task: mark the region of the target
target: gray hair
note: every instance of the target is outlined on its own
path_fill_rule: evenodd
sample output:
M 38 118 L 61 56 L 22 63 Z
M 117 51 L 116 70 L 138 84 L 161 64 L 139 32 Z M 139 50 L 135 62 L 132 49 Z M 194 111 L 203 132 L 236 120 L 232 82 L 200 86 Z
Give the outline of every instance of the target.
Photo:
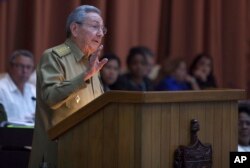
M 31 52 L 27 50 L 21 49 L 22 50 L 17 50 L 12 53 L 9 59 L 9 63 L 13 63 L 14 60 L 19 56 L 24 56 L 29 58 L 34 61 L 34 57 L 32 53 Z
M 86 18 L 86 14 L 91 12 L 96 13 L 100 15 L 101 13 L 99 9 L 93 6 L 87 5 L 83 5 L 81 6 L 80 6 L 74 9 L 70 14 L 67 19 L 66 28 L 66 32 L 67 38 L 71 36 L 71 34 L 70 25 L 74 22 L 82 22 L 80 23 L 84 22 L 85 18 Z

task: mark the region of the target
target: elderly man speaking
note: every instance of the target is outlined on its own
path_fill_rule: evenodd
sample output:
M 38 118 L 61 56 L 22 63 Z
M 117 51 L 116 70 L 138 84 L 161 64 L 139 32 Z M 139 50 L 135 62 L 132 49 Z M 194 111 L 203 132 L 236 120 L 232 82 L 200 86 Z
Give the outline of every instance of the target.
M 54 167 L 57 167 L 57 143 L 49 140 L 46 131 L 50 128 L 81 108 L 88 103 L 103 93 L 103 89 L 99 80 L 99 71 L 108 60 L 107 59 L 99 60 L 98 57 L 102 48 L 102 39 L 106 32 L 102 18 L 100 15 L 100 10 L 95 7 L 87 5 L 76 7 L 68 17 L 66 25 L 67 35 L 66 41 L 60 45 L 49 49 L 45 51 L 37 68 L 37 97 L 36 118 L 31 157 L 29 165 L 30 168 L 38 167 L 44 155 L 45 161 Z

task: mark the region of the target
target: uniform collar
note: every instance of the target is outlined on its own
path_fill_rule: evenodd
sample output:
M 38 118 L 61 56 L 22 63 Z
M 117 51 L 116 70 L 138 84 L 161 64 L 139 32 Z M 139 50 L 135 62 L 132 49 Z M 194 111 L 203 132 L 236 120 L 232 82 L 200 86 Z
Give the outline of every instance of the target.
M 77 61 L 78 62 L 85 57 L 86 57 L 84 54 L 79 48 L 76 44 L 72 39 L 68 38 L 65 42 L 66 45 L 69 46 L 74 56 Z

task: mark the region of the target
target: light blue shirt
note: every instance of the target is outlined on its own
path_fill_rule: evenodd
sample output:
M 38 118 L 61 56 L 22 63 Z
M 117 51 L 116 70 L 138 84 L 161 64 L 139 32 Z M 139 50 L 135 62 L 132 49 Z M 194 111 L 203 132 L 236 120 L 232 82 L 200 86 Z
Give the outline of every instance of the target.
M 11 78 L 7 73 L 0 81 L 0 103 L 3 105 L 5 110 L 7 114 L 8 120 L 9 122 L 18 123 L 34 123 L 34 117 L 36 102 L 35 103 L 36 93 L 35 86 L 29 83 L 24 84 L 24 88 L 23 95 L 21 92 L 17 87 Z
M 243 146 L 238 144 L 238 152 L 250 152 L 250 146 Z

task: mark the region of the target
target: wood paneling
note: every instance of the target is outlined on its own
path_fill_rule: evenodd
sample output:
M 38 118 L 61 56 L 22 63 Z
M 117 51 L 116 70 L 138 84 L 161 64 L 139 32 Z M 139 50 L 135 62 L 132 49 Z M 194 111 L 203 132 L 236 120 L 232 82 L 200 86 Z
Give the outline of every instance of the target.
M 194 91 L 174 92 L 176 91 L 170 92 L 140 92 L 118 91 L 112 91 L 108 92 L 94 100 L 90 103 L 85 106 L 80 110 L 74 113 L 64 120 L 51 128 L 48 132 L 48 136 L 52 139 L 55 139 L 64 133 L 71 128 L 83 121 L 84 119 L 89 117 L 108 104 L 113 102 L 120 103 L 174 103 L 187 102 L 222 101 L 238 100 L 245 99 L 246 93 L 244 90 L 235 89 L 231 90 L 212 90 Z M 83 112 L 80 111 L 85 111 Z
M 118 125 L 119 121 L 118 120 L 118 112 L 117 114 L 118 105 L 116 104 L 111 104 L 111 105 L 104 108 L 104 113 L 105 115 L 103 117 L 103 135 L 104 133 L 103 142 L 103 167 L 107 167 L 112 168 L 118 167 L 118 132 L 119 134 Z
M 65 140 L 62 141 L 58 140 L 58 158 L 63 158 L 58 163 L 58 167 L 72 167 L 76 168 L 87 167 L 88 165 L 88 152 L 89 138 L 88 131 L 89 133 L 88 126 L 88 121 L 86 121 L 85 124 L 80 127 L 74 127 L 74 129 L 61 137 L 61 138 Z M 71 162 L 67 161 L 71 159 Z
M 160 150 L 161 158 L 161 167 L 171 167 L 172 160 L 170 160 L 170 158 L 173 154 L 174 153 L 170 152 L 170 146 L 171 146 L 170 142 L 171 130 L 171 110 L 171 105 L 169 104 L 162 104 L 161 107 L 161 121 L 162 119 L 161 126 L 161 152 Z
M 89 118 L 88 127 L 88 153 L 87 157 L 88 161 L 88 167 L 99 168 L 100 168 L 102 167 L 103 151 L 103 112 L 101 109 L 98 114 L 97 112 L 95 115 L 95 117 L 91 117 Z M 81 133 L 80 131 L 79 133 Z
M 151 155 L 152 161 L 152 166 L 150 167 L 161 167 L 161 132 L 161 125 L 162 121 L 161 116 L 162 115 L 161 106 L 159 105 L 150 105 L 148 104 L 150 111 L 150 112 L 152 115 L 152 135 L 152 145 L 151 143 L 152 149 L 152 157 Z
M 222 108 L 219 103 L 214 102 L 214 109 L 213 114 L 214 112 L 214 118 L 212 122 L 210 123 L 214 125 L 213 134 L 214 135 L 213 138 L 212 148 L 213 150 L 213 166 L 216 167 L 221 167 L 221 162 L 217 162 L 216 160 L 220 158 L 221 160 L 222 158 L 222 153 L 221 148 L 222 142 L 221 144 L 222 134 L 222 120 L 223 122 L 222 113 Z
M 152 113 L 150 108 L 146 105 L 147 106 L 143 107 L 142 122 L 142 137 L 141 141 L 142 151 L 142 165 L 140 166 L 147 168 L 152 167 Z
M 230 105 L 230 130 L 231 128 L 230 137 L 230 142 L 231 140 L 230 147 L 230 151 L 237 151 L 237 148 L 235 148 L 234 144 L 238 144 L 238 111 L 237 113 L 238 109 L 238 107 L 233 101 Z
M 134 157 L 135 161 L 135 168 L 140 168 L 142 164 L 141 162 L 142 158 L 142 117 L 143 113 L 141 112 L 145 109 L 140 107 L 142 106 L 140 104 L 136 104 L 135 107 L 135 136 L 134 134 L 135 138 L 135 159 Z
M 118 167 L 121 168 L 133 168 L 134 166 L 134 150 L 135 146 L 134 145 L 135 123 L 135 105 L 131 104 L 119 104 L 119 108 L 118 110 L 119 114 L 118 121 L 119 119 L 118 128 L 119 132 L 118 133 Z
M 229 152 L 237 150 L 237 101 L 232 100 L 212 101 L 204 101 L 184 102 L 132 103 L 119 102 L 109 103 L 104 106 L 62 135 L 60 137 L 58 141 L 59 149 L 58 159 L 60 168 L 99 168 L 158 168 L 173 167 L 174 152 L 179 145 L 189 145 L 190 141 L 190 123 L 191 119 L 197 119 L 200 123 L 200 130 L 197 134 L 203 143 L 211 143 L 213 150 L 213 168 L 229 168 Z

